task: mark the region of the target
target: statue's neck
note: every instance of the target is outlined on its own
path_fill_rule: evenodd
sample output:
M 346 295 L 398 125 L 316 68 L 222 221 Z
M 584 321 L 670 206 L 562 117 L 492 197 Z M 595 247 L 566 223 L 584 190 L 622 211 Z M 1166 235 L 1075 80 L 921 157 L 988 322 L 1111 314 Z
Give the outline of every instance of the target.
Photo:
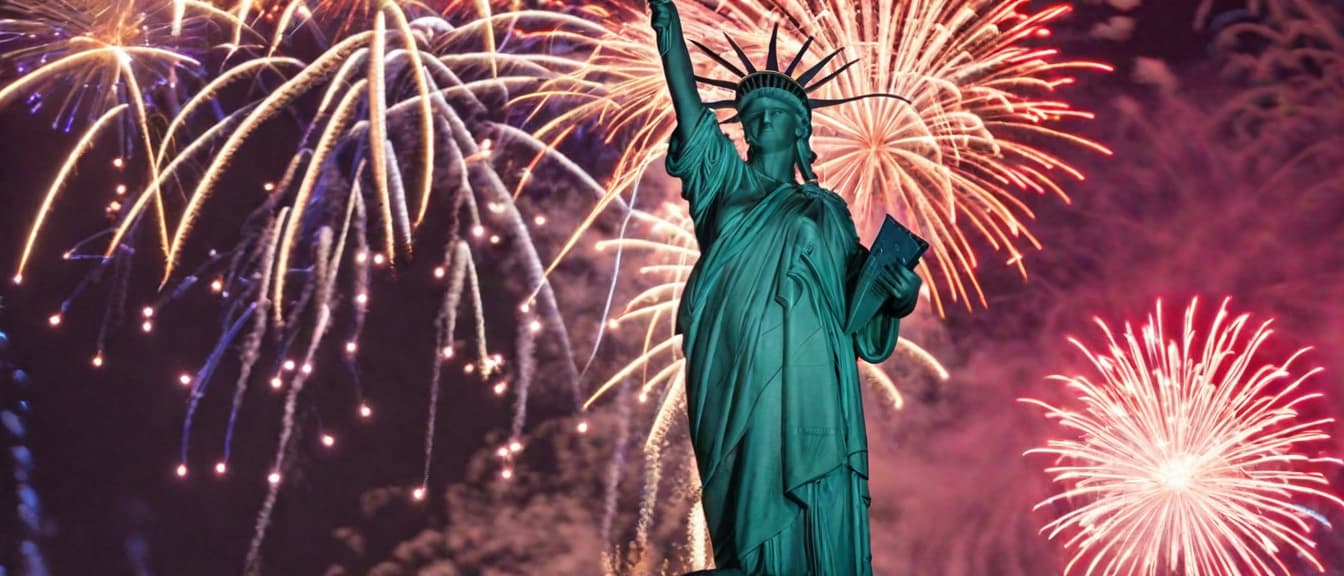
M 795 183 L 796 156 L 793 150 L 782 150 L 771 152 L 756 152 L 749 163 L 754 170 L 769 178 L 780 182 Z

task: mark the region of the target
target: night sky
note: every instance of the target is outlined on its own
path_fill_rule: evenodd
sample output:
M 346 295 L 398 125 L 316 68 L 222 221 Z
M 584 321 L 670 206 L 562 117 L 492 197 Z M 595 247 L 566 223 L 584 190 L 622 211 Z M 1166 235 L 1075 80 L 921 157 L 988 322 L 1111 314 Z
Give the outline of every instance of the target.
M 31 410 L 28 444 L 35 464 L 33 486 L 41 500 L 41 550 L 51 574 L 128 574 L 206 575 L 239 573 L 266 486 L 264 473 L 274 452 L 284 396 L 254 382 L 242 412 L 230 475 L 218 479 L 209 469 L 219 456 L 228 407 L 225 376 L 198 417 L 187 480 L 175 477 L 187 392 L 175 380 L 207 356 L 220 332 L 218 306 L 200 289 L 167 308 L 149 336 L 136 329 L 138 309 L 152 299 L 161 265 L 152 249 L 137 257 L 124 321 L 111 333 L 104 368 L 92 368 L 93 343 L 108 302 L 107 282 L 93 287 L 68 310 L 55 330 L 46 321 L 93 263 L 61 261 L 60 252 L 108 225 L 101 209 L 123 173 L 111 165 L 115 146 L 100 146 L 84 160 L 59 203 L 22 286 L 0 286 L 0 330 L 9 336 L 9 360 L 32 379 L 26 392 L 3 380 L 5 408 L 25 397 Z M 392 554 L 393 547 L 427 529 L 448 531 L 453 521 L 447 508 L 466 488 L 440 489 L 479 477 L 470 462 L 508 430 L 512 405 L 451 362 L 445 370 L 429 502 L 392 508 L 391 516 L 371 525 L 363 512 L 376 488 L 408 488 L 419 482 L 437 293 L 432 287 L 433 258 L 425 257 L 400 269 L 397 279 L 379 277 L 360 353 L 360 379 L 376 415 L 361 423 L 355 386 L 334 354 L 327 354 L 300 405 L 301 440 L 265 545 L 266 574 L 321 574 L 331 565 L 345 563 L 355 573 Z M 1137 25 L 1127 41 L 1102 40 L 1089 33 L 1095 24 L 1122 12 L 1107 4 L 1082 3 L 1053 39 L 1067 54 L 1113 62 L 1114 74 L 1087 74 L 1067 97 L 1079 107 L 1098 110 L 1098 119 L 1077 129 L 1110 145 L 1114 97 L 1127 95 L 1149 107 L 1155 88 L 1133 78 L 1136 58 L 1161 59 L 1206 111 L 1235 96 L 1233 81 L 1219 78 L 1209 34 L 1193 30 L 1194 1 L 1151 0 L 1126 13 Z M 0 116 L 0 270 L 11 276 L 42 194 L 75 136 L 52 129 L 49 118 L 11 106 Z M 1044 339 L 1038 334 L 1013 342 L 1011 325 L 1031 316 L 1044 290 L 1067 277 L 1040 259 L 1041 273 L 1025 283 L 1012 272 L 991 270 L 983 276 L 986 292 L 996 295 L 989 311 L 949 311 L 947 340 L 965 366 L 976 366 L 971 350 L 992 335 L 998 350 L 1029 349 Z M 292 151 L 284 145 L 249 152 L 221 187 L 219 214 L 242 214 L 261 197 L 260 183 L 273 177 Z M 875 445 L 908 446 L 917 434 L 936 432 L 956 393 L 916 387 L 907 423 L 876 435 Z M 1290 344 L 1340 332 L 1341 317 L 1317 318 L 1326 329 L 1294 318 L 1312 315 L 1257 292 L 1237 302 L 1282 317 Z M 1105 206 L 1087 199 L 1094 191 L 1120 189 L 1124 168 L 1096 168 L 1107 161 L 1065 150 L 1094 180 L 1067 183 L 1081 210 Z M 520 290 L 501 262 L 488 262 L 481 274 L 488 312 L 509 318 Z M 1049 255 L 1052 240 L 1066 243 L 1072 207 L 1047 199 L 1034 202 Z M 242 217 L 206 220 L 195 237 L 224 246 L 236 240 Z M 350 562 L 348 547 L 331 534 L 342 526 L 367 526 L 368 557 Z M 531 404 L 535 423 L 568 412 L 561 394 L 543 394 Z M 1243 286 L 1211 272 L 1207 283 L 1163 293 L 1232 293 Z M 1318 340 L 1317 364 L 1342 365 L 1336 342 Z M 1326 298 L 1339 295 L 1344 267 L 1320 271 L 1332 284 L 1318 286 Z M 18 566 L 8 519 L 0 536 L 4 565 Z M 1113 311 L 1135 318 L 1147 311 L 1148 293 Z M 907 478 L 874 492 L 876 499 L 922 482 Z M 511 343 L 513 326 L 490 326 L 492 340 Z M 5 514 L 15 511 L 11 474 L 5 474 Z M 1339 532 L 1325 535 L 1336 558 L 1342 548 Z M 318 442 L 319 429 L 338 437 L 330 450 Z M 1327 388 L 1342 393 L 1335 371 L 1326 371 Z M 1192 249 L 1216 258 L 1218 245 Z M 913 457 L 903 451 L 892 459 L 901 466 Z M 293 127 L 278 126 L 276 142 Z M 1317 307 L 1339 313 L 1338 302 Z M 1216 14 L 1237 2 L 1219 2 Z M 1087 330 L 1084 318 L 1068 326 Z M 1117 152 L 1142 146 L 1120 143 Z M 930 464 L 930 476 L 947 470 Z M 148 236 L 138 246 L 153 247 Z

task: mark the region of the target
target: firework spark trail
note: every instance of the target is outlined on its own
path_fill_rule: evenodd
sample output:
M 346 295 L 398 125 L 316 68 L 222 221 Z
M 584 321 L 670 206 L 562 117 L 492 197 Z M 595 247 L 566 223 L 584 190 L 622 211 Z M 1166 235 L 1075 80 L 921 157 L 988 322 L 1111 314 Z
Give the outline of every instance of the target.
M 687 522 L 687 545 L 689 552 L 689 569 L 694 570 L 700 570 L 709 567 L 712 563 L 708 529 L 701 496 L 702 489 L 697 465 L 693 462 L 686 467 L 688 484 L 695 497 L 695 501 L 690 510 Z
M 165 284 L 177 265 L 177 256 L 187 235 L 200 215 L 201 206 L 213 190 L 215 184 L 241 146 L 262 123 L 276 115 L 289 106 L 309 89 L 326 79 L 344 60 L 372 37 L 372 32 L 365 32 L 346 39 L 306 67 L 293 78 L 267 96 L 231 135 L 215 155 L 202 176 L 181 217 L 168 254 L 168 261 L 163 278 Z M 317 163 L 320 159 L 314 158 L 312 162 Z
M 614 572 L 614 559 L 606 547 L 611 541 L 612 526 L 618 509 L 621 472 L 625 465 L 630 438 L 632 410 L 630 399 L 629 386 L 622 386 L 618 392 L 616 400 L 617 410 L 617 427 L 612 455 L 608 460 L 606 473 L 603 480 L 604 489 L 603 498 L 604 503 L 599 535 L 604 551 L 603 566 Z
M 449 244 L 443 265 L 451 267 L 448 288 L 445 292 L 435 322 L 436 341 L 435 350 L 439 353 L 432 366 L 430 385 L 430 397 L 425 438 L 424 459 L 424 470 L 419 490 L 427 490 L 436 421 L 442 363 L 455 355 L 453 347 L 457 311 L 461 301 L 461 291 L 470 260 L 469 246 L 461 241 Z
M 110 329 L 113 324 L 119 322 L 126 305 L 129 288 L 128 283 L 131 265 L 131 258 L 121 258 L 103 264 L 93 272 L 86 276 L 86 281 L 99 278 L 110 266 L 114 277 L 111 284 L 108 308 L 100 322 L 98 334 L 95 341 L 95 353 L 91 361 L 93 366 L 98 367 L 104 363 L 104 353 Z
M 515 391 L 515 408 L 513 420 L 511 424 L 511 437 L 515 439 L 521 437 L 526 423 L 526 407 L 531 384 L 535 373 L 535 360 L 536 338 L 541 329 L 541 323 L 537 319 L 530 322 L 519 322 L 526 325 L 516 336 L 515 352 L 517 356 L 515 375 L 515 380 L 518 384 Z M 576 386 L 570 389 L 577 389 L 577 377 L 568 380 Z M 520 315 L 526 316 L 525 312 Z
M 149 201 L 160 197 L 161 188 L 165 180 L 176 173 L 178 168 L 193 158 L 196 153 L 206 149 L 217 138 L 232 129 L 254 109 L 255 105 L 246 105 L 213 125 L 202 133 L 189 145 L 176 154 L 168 164 L 159 168 L 156 161 L 156 174 L 150 183 L 128 209 L 128 213 L 134 215 L 142 211 Z M 123 249 L 123 239 L 134 230 L 138 223 L 136 218 L 122 218 L 121 224 L 114 228 L 103 256 L 105 260 L 113 258 L 117 251 Z M 165 140 L 164 147 L 171 145 L 171 140 Z M 171 130 L 167 136 L 173 136 Z
M 362 263 L 357 256 L 355 272 L 350 275 L 351 291 L 354 295 L 353 324 L 347 344 L 347 351 L 352 344 L 356 343 L 364 328 L 368 313 L 367 301 L 370 288 L 372 269 L 368 262 L 369 246 L 366 231 L 367 211 L 361 190 L 360 179 L 366 166 L 362 163 L 357 167 L 351 193 L 354 203 L 355 217 L 351 224 L 356 248 L 356 255 L 365 255 Z M 364 402 L 365 394 L 355 364 L 355 354 L 351 353 L 346 355 L 347 365 L 347 372 L 354 382 L 356 395 L 361 401 L 360 412 L 367 413 L 368 406 Z
M 335 109 L 328 128 L 324 130 L 308 164 L 308 168 L 301 181 L 293 204 L 296 213 L 295 217 L 290 218 L 282 236 L 276 264 L 280 273 L 276 274 L 272 299 L 275 312 L 276 328 L 281 329 L 283 320 L 282 304 L 288 260 L 292 251 L 303 220 L 301 215 L 308 208 L 310 197 L 317 184 L 320 173 L 326 159 L 332 151 L 345 126 L 350 120 L 361 95 L 361 89 L 366 81 L 360 79 L 347 92 Z
M 85 150 L 91 147 L 101 128 L 127 108 L 127 104 L 121 104 L 110 109 L 87 128 L 84 134 L 76 144 L 73 152 L 67 156 L 46 194 L 35 218 L 24 246 L 13 282 L 18 285 L 23 279 L 23 274 L 44 223 L 59 192 Z
M 402 11 L 391 11 L 398 31 L 405 42 L 405 47 L 416 88 L 415 92 L 419 96 L 417 109 L 419 122 L 420 152 L 419 162 L 421 167 L 420 179 L 419 209 L 413 225 L 418 228 L 423 221 L 427 212 L 433 185 L 433 174 L 434 156 L 432 111 L 428 99 L 430 87 L 421 54 L 414 44 L 414 34 Z M 406 242 L 410 243 L 409 230 L 411 226 L 406 210 L 406 204 L 403 200 L 400 204 L 399 220 L 406 231 Z M 489 5 L 482 5 L 482 15 L 489 16 Z M 486 48 L 488 53 L 494 51 L 492 44 Z
M 436 358 L 431 371 L 430 394 L 424 448 L 424 464 L 421 484 L 417 489 L 422 498 L 428 488 L 428 484 L 432 459 L 434 431 L 436 424 L 442 363 L 455 355 L 454 348 L 457 313 L 468 276 L 475 278 L 474 261 L 467 243 L 460 240 L 449 244 L 445 259 L 450 269 L 448 287 L 445 292 L 436 321 Z M 480 318 L 481 302 L 478 285 L 473 281 L 471 285 L 472 301 L 476 316 Z M 477 342 L 484 342 L 479 337 Z
M 315 248 L 315 264 L 319 296 L 314 303 L 316 315 L 313 332 L 300 369 L 290 385 L 285 404 L 282 429 L 273 466 L 268 477 L 268 492 L 258 517 L 254 534 L 245 563 L 245 569 L 248 573 L 259 574 L 261 569 L 261 546 L 270 523 L 271 514 L 282 482 L 285 462 L 284 457 L 288 450 L 295 423 L 294 419 L 298 398 L 312 370 L 314 356 L 330 324 L 332 314 L 331 303 L 337 281 L 336 269 L 342 258 L 343 243 L 332 246 L 332 229 L 325 226 L 319 230 Z
M 267 290 L 275 268 L 265 265 L 260 271 L 253 306 L 253 324 L 243 343 L 239 353 L 240 370 L 234 386 L 234 393 L 228 423 L 226 427 L 222 465 L 226 468 L 231 457 L 232 440 L 252 369 L 259 357 L 259 352 L 265 331 L 270 302 L 267 298 Z M 278 215 L 269 226 L 262 244 L 266 261 L 273 261 L 281 230 L 285 225 L 289 211 L 286 207 L 281 209 Z
M 244 310 L 220 339 L 206 361 L 189 382 L 192 388 L 185 417 L 184 416 L 180 454 L 180 466 L 186 466 L 189 450 L 189 436 L 196 412 L 202 399 L 203 399 L 211 377 L 228 348 L 245 326 L 245 322 L 255 314 L 264 318 L 264 313 L 257 313 L 255 302 Z
M 678 372 L 678 376 L 666 390 L 656 416 L 653 428 L 646 441 L 644 448 L 644 465 L 645 485 L 636 528 L 635 547 L 643 553 L 648 547 L 648 534 L 653 518 L 662 470 L 662 451 L 675 417 L 679 414 L 684 414 L 686 403 L 683 374 Z
M 464 261 L 465 265 L 468 291 L 472 298 L 471 301 L 476 322 L 478 357 L 480 361 L 482 377 L 488 377 L 493 371 L 493 366 L 486 350 L 485 340 L 483 336 L 485 329 L 483 317 L 483 308 L 479 283 L 479 277 L 475 271 L 475 263 L 474 259 L 469 258 Z M 464 248 L 468 248 L 464 243 L 459 243 Z
M 1109 355 L 1098 355 L 1071 338 L 1103 378 L 1096 383 L 1083 376 L 1053 376 L 1075 393 L 1084 406 L 1081 410 L 1060 409 L 1037 400 L 1021 400 L 1047 409 L 1047 416 L 1077 435 L 1027 452 L 1056 455 L 1058 461 L 1046 471 L 1067 488 L 1037 505 L 1037 509 L 1061 501 L 1082 502 L 1044 527 L 1051 539 L 1064 532 L 1077 532 L 1064 546 L 1077 549 L 1065 572 L 1086 564 L 1086 574 L 1154 574 L 1164 569 L 1191 575 L 1203 573 L 1292 574 L 1279 553 L 1288 549 L 1323 573 L 1307 521 L 1311 516 L 1300 511 L 1298 499 L 1328 501 L 1344 508 L 1344 501 L 1329 492 L 1327 476 L 1314 469 L 1325 463 L 1343 465 L 1339 459 L 1303 455 L 1304 445 L 1330 439 L 1324 427 L 1334 419 L 1300 420 L 1300 405 L 1324 395 L 1299 391 L 1303 382 L 1321 370 L 1313 369 L 1285 385 L 1290 365 L 1308 349 L 1299 350 L 1280 365 L 1253 366 L 1254 357 L 1271 332 L 1267 320 L 1245 342 L 1240 338 L 1249 316 L 1244 314 L 1230 321 L 1225 299 L 1202 343 L 1197 338 L 1195 299 L 1185 313 L 1184 334 L 1179 343 L 1165 335 L 1161 301 L 1138 336 L 1128 323 L 1121 342 L 1100 319 Z
M 623 247 L 618 247 L 613 257 L 612 268 L 612 275 L 600 315 L 602 319 L 610 318 L 615 300 L 617 287 L 624 255 Z M 606 322 L 599 321 L 596 326 L 593 347 L 579 375 L 581 380 L 585 377 L 596 359 L 604 337 L 608 329 Z M 633 209 L 637 202 L 639 189 L 637 185 L 632 191 L 630 204 L 628 208 L 623 208 L 625 214 L 618 231 L 618 237 L 625 238 L 629 232 L 628 228 L 633 218 Z
M 526 257 L 526 268 L 529 296 L 523 307 L 525 314 L 535 306 L 540 308 L 546 322 L 519 327 L 518 348 L 531 350 L 533 340 L 542 328 L 550 328 L 556 331 L 565 361 L 561 362 L 576 411 L 581 410 L 582 396 L 577 369 L 573 362 L 573 354 L 567 330 L 559 312 L 553 289 L 542 268 L 540 258 L 522 217 L 503 183 L 495 171 L 487 171 L 485 177 L 494 196 L 491 206 L 492 210 L 504 214 L 511 233 Z M 532 380 L 532 360 L 531 353 L 520 355 L 520 367 L 516 379 L 515 417 L 511 431 L 512 440 L 521 437 L 526 419 L 526 401 Z M 537 139 L 508 126 L 496 125 L 501 133 L 534 148 L 542 146 Z M 578 174 L 580 182 L 592 182 L 573 162 L 559 162 L 561 168 L 572 174 Z M 562 157 L 551 151 L 547 156 Z M 476 147 L 469 143 L 468 151 Z
M 385 16 L 381 10 L 376 14 L 374 34 L 371 39 L 370 55 L 367 59 L 368 71 L 368 100 L 370 129 L 368 134 L 373 179 L 380 184 L 388 181 L 387 157 L 385 144 L 387 136 L 385 64 L 382 57 L 384 53 L 386 40 Z M 394 258 L 396 253 L 394 247 L 395 239 L 392 213 L 394 200 L 390 198 L 391 193 L 384 185 L 377 187 L 379 198 L 378 204 L 382 211 L 384 246 L 384 255 L 388 258 Z M 350 94 L 358 96 L 358 88 L 352 88 Z

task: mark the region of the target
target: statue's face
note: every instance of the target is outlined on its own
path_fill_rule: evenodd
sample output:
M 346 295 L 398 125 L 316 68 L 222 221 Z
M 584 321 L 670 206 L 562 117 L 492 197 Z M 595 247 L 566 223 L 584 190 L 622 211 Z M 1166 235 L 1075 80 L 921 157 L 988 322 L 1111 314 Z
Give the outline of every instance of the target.
M 741 117 L 745 137 L 749 143 L 764 152 L 792 149 L 803 135 L 795 107 L 770 96 L 763 96 L 752 101 Z

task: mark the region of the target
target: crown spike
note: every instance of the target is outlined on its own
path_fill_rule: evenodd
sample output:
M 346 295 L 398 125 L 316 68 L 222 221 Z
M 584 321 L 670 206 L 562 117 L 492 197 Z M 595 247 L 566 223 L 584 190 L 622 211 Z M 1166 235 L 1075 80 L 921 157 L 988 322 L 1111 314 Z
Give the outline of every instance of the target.
M 832 73 L 810 85 L 805 87 L 805 90 L 809 92 L 823 85 L 833 79 L 854 64 L 858 62 L 857 58 L 846 63 Z
M 736 109 L 744 102 L 744 96 L 757 89 L 768 88 L 784 90 L 796 97 L 810 110 L 847 103 L 866 98 L 879 97 L 891 98 L 913 105 L 909 99 L 897 95 L 885 93 L 875 93 L 836 99 L 816 99 L 808 97 L 808 93 L 832 80 L 855 64 L 858 60 L 849 61 L 816 82 L 811 82 L 833 58 L 843 52 L 843 47 L 828 54 L 796 78 L 791 75 L 815 40 L 809 36 L 784 71 L 778 70 L 778 23 L 773 28 L 764 71 L 758 71 L 740 46 L 725 32 L 724 36 L 742 64 L 746 72 L 703 44 L 690 40 L 694 45 L 716 62 L 739 77 L 740 81 L 736 82 L 694 75 L 694 81 L 719 88 L 734 90 L 736 96 L 730 100 L 718 100 L 704 103 L 706 107 L 713 110 Z M 719 124 L 728 124 L 740 121 L 740 114 L 734 114 Z
M 796 66 L 800 63 L 813 41 L 813 37 L 809 36 L 783 73 L 792 77 L 792 73 Z
M 716 62 L 738 76 L 741 77 L 747 75 L 736 66 L 705 45 L 695 40 L 688 40 L 694 45 Z
M 869 93 L 845 98 L 835 99 L 808 99 L 809 108 L 815 109 L 843 104 L 867 98 L 872 98 L 883 97 L 895 99 L 908 104 L 913 104 L 910 100 L 901 96 L 885 93 Z
M 693 76 L 695 80 L 701 83 L 733 91 L 737 89 L 739 83 L 731 81 L 716 79 L 696 75 Z
M 777 48 L 778 22 L 776 22 L 773 27 L 769 43 L 767 55 L 766 70 L 773 71 L 779 71 L 778 64 Z
M 732 40 L 732 39 L 725 31 L 724 36 L 742 63 L 748 74 L 758 72 L 752 64 L 750 60 L 740 46 Z
M 799 84 L 805 86 L 836 56 L 843 52 L 843 47 L 832 52 L 824 57 L 796 79 Z

